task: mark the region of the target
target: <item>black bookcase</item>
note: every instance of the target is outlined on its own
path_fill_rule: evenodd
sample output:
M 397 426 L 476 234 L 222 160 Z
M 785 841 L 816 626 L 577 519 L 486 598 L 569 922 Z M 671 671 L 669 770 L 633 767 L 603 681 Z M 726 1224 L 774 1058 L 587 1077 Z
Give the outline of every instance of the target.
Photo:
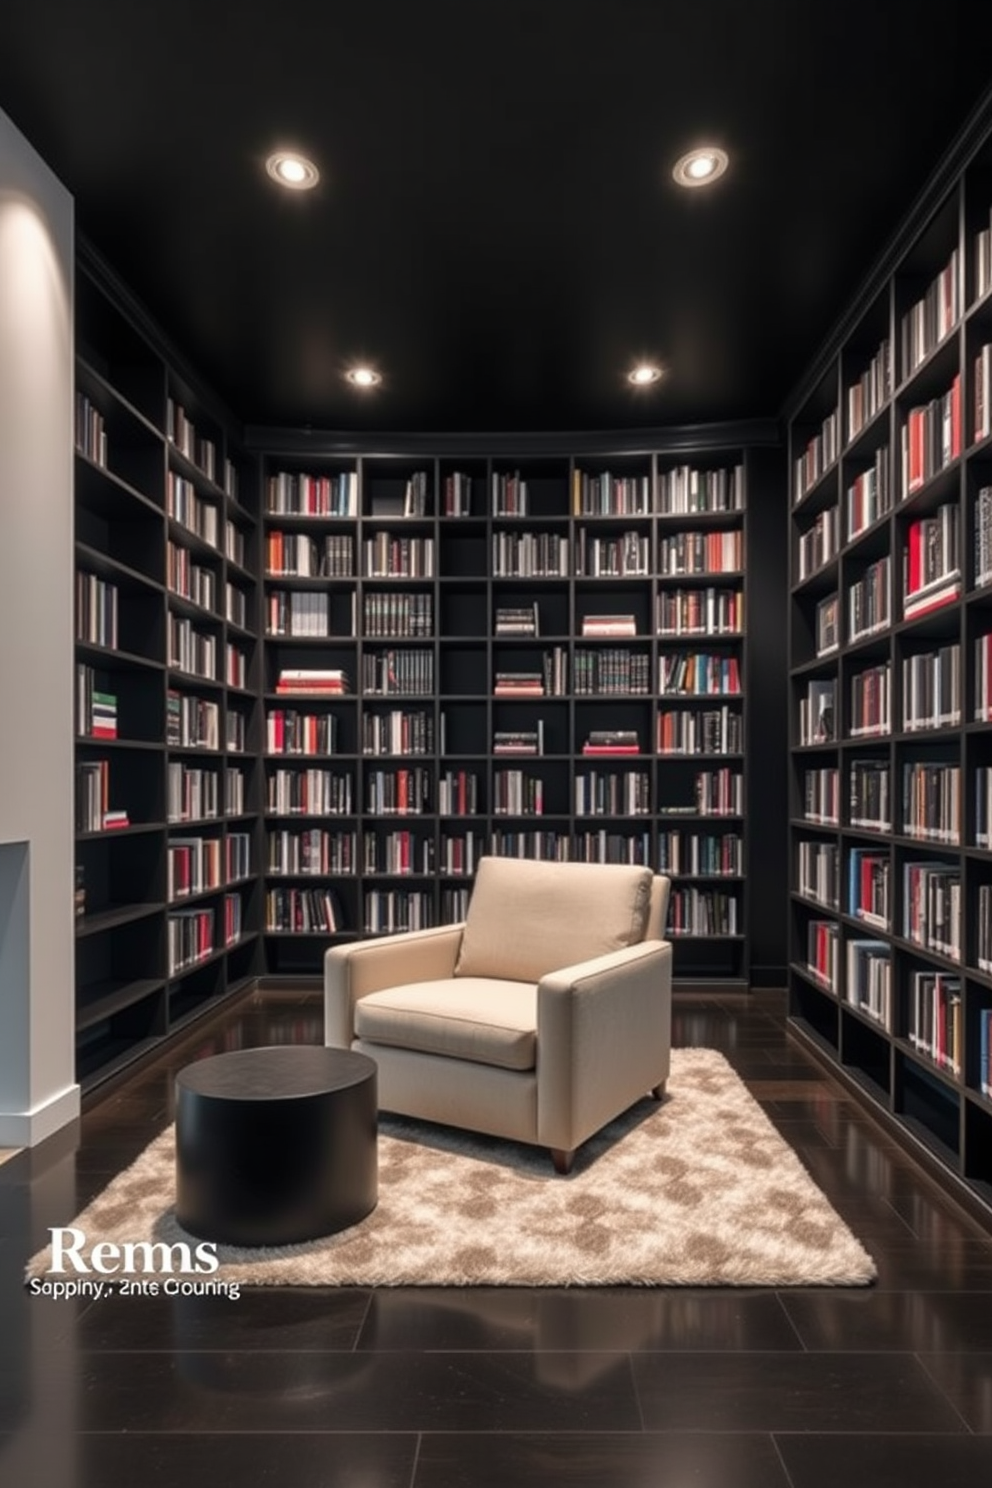
M 976 120 L 959 141 L 793 407 L 790 424 L 792 581 L 790 597 L 791 706 L 790 853 L 791 872 L 790 993 L 792 1026 L 985 1209 L 992 1208 L 992 1075 L 988 1072 L 992 1009 L 992 840 L 989 835 L 992 554 L 992 142 L 987 121 Z
M 672 874 L 671 933 L 679 981 L 696 986 L 745 987 L 749 979 L 748 694 L 749 445 L 746 437 L 666 444 L 663 432 L 649 447 L 514 446 L 480 437 L 446 450 L 440 437 L 427 451 L 336 445 L 334 439 L 252 428 L 247 441 L 261 455 L 261 531 L 265 962 L 269 976 L 317 975 L 328 942 L 454 921 L 463 915 L 475 865 L 481 853 L 641 861 Z M 596 735 L 621 735 L 612 753 L 584 753 Z M 293 672 L 303 693 L 287 692 Z
M 95 254 L 82 247 L 76 271 L 75 551 L 76 555 L 76 717 L 77 1077 L 85 1089 L 111 1075 L 255 977 L 261 965 L 260 851 L 257 538 L 257 463 L 237 445 L 237 425 L 204 394 Z M 185 958 L 176 946 L 180 921 L 189 922 Z M 178 698 L 180 734 L 173 733 Z

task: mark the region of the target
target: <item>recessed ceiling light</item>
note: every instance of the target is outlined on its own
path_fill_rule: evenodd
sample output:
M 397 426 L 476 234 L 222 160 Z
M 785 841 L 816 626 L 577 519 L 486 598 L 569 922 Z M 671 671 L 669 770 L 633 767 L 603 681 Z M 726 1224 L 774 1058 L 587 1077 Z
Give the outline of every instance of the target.
M 652 364 L 642 363 L 633 368 L 627 375 L 628 382 L 635 386 L 647 386 L 659 380 L 661 376 L 661 369 Z
M 269 176 L 283 187 L 293 190 L 309 190 L 316 186 L 320 178 L 319 170 L 315 164 L 305 157 L 294 152 L 280 151 L 269 156 L 266 162 L 266 170 Z
M 723 150 L 716 147 L 707 146 L 690 151 L 679 159 L 673 168 L 672 174 L 675 181 L 680 185 L 687 188 L 697 188 L 711 184 L 724 174 L 728 167 L 729 161 L 727 154 Z
M 364 389 L 375 387 L 382 382 L 381 374 L 369 367 L 361 366 L 349 370 L 346 374 L 347 380 L 357 387 Z

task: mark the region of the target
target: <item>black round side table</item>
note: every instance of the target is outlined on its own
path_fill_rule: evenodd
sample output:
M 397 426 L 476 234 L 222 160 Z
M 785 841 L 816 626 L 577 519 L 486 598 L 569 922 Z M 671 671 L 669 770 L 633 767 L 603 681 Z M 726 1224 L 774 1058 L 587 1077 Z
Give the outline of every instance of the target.
M 368 1215 L 377 1203 L 377 1066 L 372 1058 L 346 1050 L 308 1046 L 274 1046 L 220 1054 L 188 1065 L 176 1076 L 176 1216 L 180 1226 L 199 1239 L 245 1246 L 270 1246 L 297 1243 L 345 1229 Z

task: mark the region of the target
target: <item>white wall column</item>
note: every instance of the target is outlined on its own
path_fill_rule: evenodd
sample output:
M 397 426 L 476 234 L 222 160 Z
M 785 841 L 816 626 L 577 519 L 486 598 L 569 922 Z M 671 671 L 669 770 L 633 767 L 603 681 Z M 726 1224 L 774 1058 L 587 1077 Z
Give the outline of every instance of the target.
M 79 1090 L 74 1078 L 73 765 L 73 295 L 74 223 L 72 198 L 11 121 L 0 111 L 0 1145 L 34 1145 L 79 1114 Z

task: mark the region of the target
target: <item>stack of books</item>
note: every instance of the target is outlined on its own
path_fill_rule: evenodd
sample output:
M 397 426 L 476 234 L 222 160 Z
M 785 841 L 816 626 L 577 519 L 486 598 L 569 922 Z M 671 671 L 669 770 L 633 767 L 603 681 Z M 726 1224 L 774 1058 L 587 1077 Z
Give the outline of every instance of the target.
M 128 812 L 124 810 L 113 810 L 109 808 L 109 761 L 104 760 L 81 762 L 77 767 L 77 787 L 76 830 L 83 833 L 124 828 L 130 825 Z
M 95 691 L 91 695 L 91 725 L 89 732 L 92 738 L 113 739 L 118 738 L 118 724 L 117 701 L 116 695 Z
M 343 670 L 327 668 L 321 669 L 296 669 L 284 668 L 280 670 L 275 690 L 278 695 L 311 696 L 328 696 L 343 695 L 347 689 L 347 679 Z
M 956 599 L 961 592 L 961 576 L 958 564 L 959 534 L 959 515 L 955 504 L 949 503 L 938 510 L 934 515 L 911 522 L 907 532 L 903 561 L 903 582 L 904 586 L 903 615 L 905 619 L 917 618 Z
M 116 739 L 118 735 L 117 699 L 115 695 L 97 690 L 94 668 L 79 664 L 77 668 L 77 724 L 79 735 L 99 739 Z
M 500 636 L 537 636 L 539 632 L 538 605 L 536 601 L 532 605 L 515 607 L 497 607 L 495 619 L 495 635 Z
M 534 730 L 495 731 L 493 737 L 493 755 L 542 755 L 544 751 L 543 721 L 539 720 Z
M 471 515 L 472 476 L 459 472 L 455 472 L 445 477 L 444 490 L 444 516 L 466 516 Z
M 544 679 L 541 672 L 512 672 L 496 671 L 493 696 L 523 698 L 544 696 L 545 690 Z
M 590 731 L 582 750 L 583 755 L 635 755 L 640 753 L 639 737 L 636 731 L 616 730 Z
M 637 635 L 636 616 L 626 614 L 598 614 L 583 616 L 581 634 L 585 637 L 628 637 Z

